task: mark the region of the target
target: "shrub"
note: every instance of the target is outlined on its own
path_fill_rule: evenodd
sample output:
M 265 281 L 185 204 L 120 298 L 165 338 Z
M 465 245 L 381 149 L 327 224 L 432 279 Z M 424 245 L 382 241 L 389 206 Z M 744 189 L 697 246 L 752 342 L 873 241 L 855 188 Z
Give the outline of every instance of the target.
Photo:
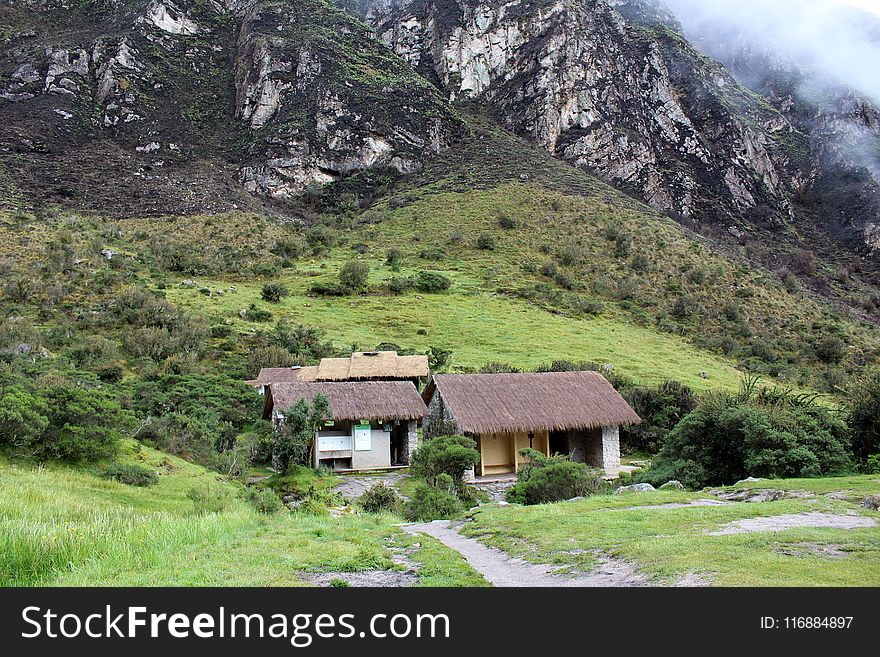
M 285 297 L 289 296 L 289 290 L 282 284 L 273 282 L 265 284 L 262 288 L 261 297 L 264 301 L 272 303 L 278 303 Z
M 358 292 L 362 291 L 366 288 L 370 269 L 367 263 L 360 261 L 349 261 L 342 266 L 339 273 L 339 282 L 342 287 L 351 292 Z
M 253 487 L 248 487 L 244 494 L 244 499 L 256 510 L 261 513 L 268 514 L 276 513 L 284 508 L 282 501 L 275 492 L 270 489 L 264 489 Z
M 417 275 L 414 283 L 416 288 L 421 292 L 426 293 L 435 293 L 445 291 L 451 287 L 452 281 L 444 275 L 437 272 L 422 270 Z
M 293 465 L 310 465 L 315 434 L 331 416 L 329 402 L 325 395 L 317 394 L 311 404 L 304 399 L 300 399 L 291 409 L 283 409 L 285 419 L 283 423 L 274 433 L 272 454 L 273 462 L 285 472 Z
M 818 359 L 822 362 L 828 364 L 836 364 L 843 360 L 846 353 L 846 345 L 840 338 L 834 335 L 826 335 L 817 342 L 814 346 L 814 350 Z
M 142 487 L 148 487 L 157 484 L 159 480 L 158 474 L 154 471 L 135 464 L 128 464 L 112 463 L 103 470 L 102 477 L 108 479 L 112 479 L 127 485 Z
M 519 223 L 517 219 L 503 212 L 499 212 L 498 223 L 501 228 L 508 230 L 512 230 L 518 227 Z
M 415 489 L 411 498 L 405 506 L 405 518 L 412 522 L 419 521 L 423 522 L 444 519 L 451 519 L 464 511 L 464 505 L 456 495 L 445 490 L 426 485 L 419 485 Z
M 257 377 L 261 369 L 266 368 L 289 367 L 293 365 L 297 359 L 288 350 L 283 347 L 268 345 L 270 346 L 256 348 L 249 354 L 246 369 L 246 376 L 253 378 Z
M 397 247 L 393 247 L 388 249 L 386 253 L 386 263 L 391 266 L 399 265 L 403 262 L 404 255 L 403 251 Z
M 867 458 L 867 463 L 864 469 L 865 473 L 870 474 L 880 474 L 880 454 L 875 454 Z
M 840 473 L 850 467 L 849 444 L 846 425 L 828 410 L 815 404 L 812 400 L 757 387 L 756 381 L 746 381 L 738 394 L 717 394 L 708 396 L 670 432 L 664 445 L 649 471 L 638 475 L 637 479 L 658 485 L 672 479 L 680 480 L 688 488 L 697 489 L 710 485 L 727 485 L 750 476 L 767 478 L 782 477 L 817 477 Z
M 599 472 L 582 463 L 577 463 L 562 457 L 549 458 L 538 452 L 527 449 L 520 452 L 527 460 L 520 469 L 517 483 L 507 491 L 507 502 L 531 505 L 559 501 L 596 494 L 603 490 L 604 483 Z
M 495 238 L 492 234 L 484 233 L 477 237 L 476 242 L 476 247 L 480 250 L 490 251 L 495 249 L 497 243 Z
M 560 264 L 567 266 L 573 266 L 582 262 L 584 256 L 583 249 L 576 244 L 568 244 L 561 247 L 557 252 L 556 256 Z
M 464 473 L 478 463 L 481 455 L 475 449 L 476 445 L 475 440 L 462 436 L 442 436 L 423 441 L 416 449 L 411 457 L 411 467 L 414 475 L 425 480 L 431 486 L 436 485 L 438 477 L 442 474 L 449 475 L 457 488 L 462 488 Z
M 313 296 L 339 297 L 346 296 L 350 291 L 339 283 L 316 282 L 309 287 L 309 294 Z
M 387 286 L 390 293 L 395 294 L 402 294 L 413 288 L 413 282 L 411 279 L 404 277 L 392 277 L 388 282 Z
M 381 513 L 385 512 L 394 513 L 400 509 L 402 499 L 392 487 L 387 486 L 383 481 L 374 485 L 359 497 L 358 501 L 359 505 L 368 513 Z
M 866 463 L 869 457 L 880 453 L 880 368 L 874 367 L 867 370 L 863 376 L 851 386 L 849 393 L 849 411 L 847 417 L 847 421 L 852 433 L 852 448 L 855 458 L 861 463 Z
M 259 308 L 252 302 L 245 312 L 245 316 L 248 321 L 262 323 L 270 321 L 272 318 L 272 312 Z
M 186 496 L 193 504 L 196 512 L 200 514 L 215 513 L 222 512 L 226 507 L 228 501 L 225 491 L 216 486 L 204 483 L 192 487 L 188 490 Z
M 453 352 L 451 350 L 440 347 L 432 346 L 429 350 L 429 367 L 432 372 L 438 373 L 446 369 L 449 365 L 451 361 Z
M 689 387 L 677 381 L 666 381 L 656 388 L 642 387 L 634 387 L 625 391 L 625 397 L 630 405 L 642 419 L 642 424 L 621 428 L 621 441 L 628 449 L 650 453 L 656 453 L 662 446 L 668 434 L 679 422 L 684 417 L 696 407 L 696 397 Z

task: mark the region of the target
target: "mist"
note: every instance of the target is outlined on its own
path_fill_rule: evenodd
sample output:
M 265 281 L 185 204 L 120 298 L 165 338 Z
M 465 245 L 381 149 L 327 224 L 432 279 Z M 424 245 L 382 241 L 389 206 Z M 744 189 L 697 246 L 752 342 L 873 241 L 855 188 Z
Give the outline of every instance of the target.
M 830 83 L 841 83 L 863 94 L 875 104 L 880 106 L 880 17 L 834 0 L 666 0 L 691 38 L 710 35 L 752 42 L 779 55 L 790 58 L 791 62 L 806 71 L 811 70 Z M 871 6 L 863 0 L 862 5 Z

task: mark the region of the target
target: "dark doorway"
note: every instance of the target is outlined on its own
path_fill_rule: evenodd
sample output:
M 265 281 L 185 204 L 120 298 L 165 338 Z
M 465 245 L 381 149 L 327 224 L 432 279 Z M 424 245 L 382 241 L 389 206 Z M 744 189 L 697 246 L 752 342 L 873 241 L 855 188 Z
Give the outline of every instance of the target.
M 551 456 L 559 454 L 564 455 L 569 454 L 569 442 L 568 433 L 563 431 L 552 431 L 549 435 L 549 451 Z
M 408 429 L 406 423 L 398 421 L 392 425 L 392 429 L 390 439 L 390 461 L 391 465 L 396 466 L 407 465 L 409 457 L 408 450 Z

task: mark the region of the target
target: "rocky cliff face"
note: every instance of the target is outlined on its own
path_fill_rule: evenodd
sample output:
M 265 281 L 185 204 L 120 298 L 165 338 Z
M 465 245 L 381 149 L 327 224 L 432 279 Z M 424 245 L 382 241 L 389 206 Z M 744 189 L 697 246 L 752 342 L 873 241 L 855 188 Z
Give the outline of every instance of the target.
M 790 157 L 782 142 L 798 140 L 795 128 L 777 111 L 740 86 L 723 67 L 696 52 L 681 35 L 678 23 L 666 8 L 653 2 L 613 0 L 362 0 L 359 14 L 391 48 L 423 75 L 437 83 L 454 100 L 470 98 L 488 101 L 503 124 L 536 140 L 553 153 L 648 200 L 653 206 L 701 221 L 731 222 L 758 209 L 781 223 L 791 216 L 789 196 L 798 183 L 788 172 Z
M 824 75 L 785 47 L 784 43 L 776 43 L 703 15 L 682 12 L 685 33 L 700 50 L 722 62 L 740 82 L 761 95 L 807 138 L 797 162 L 807 183 L 803 188 L 801 198 L 813 219 L 821 222 L 832 231 L 847 234 L 875 250 L 880 248 L 880 110 L 869 98 L 830 76 Z M 880 20 L 868 14 L 842 8 L 840 12 L 853 11 L 853 18 L 868 35 L 873 31 L 875 41 L 880 43 Z
M 132 211 L 182 211 L 216 209 L 239 204 L 231 178 L 254 194 L 281 200 L 294 196 L 308 188 L 369 167 L 389 167 L 405 173 L 418 168 L 424 159 L 444 148 L 463 127 L 442 95 L 369 35 L 364 26 L 322 0 L 86 0 L 30 0 L 0 7 L 0 153 L 23 194 L 28 188 L 93 205 L 104 197 L 96 195 L 94 167 L 86 167 L 90 157 L 100 155 L 106 185 L 122 185 L 128 192 L 108 200 L 125 206 L 129 196 L 139 199 Z M 224 204 L 218 189 L 230 191 Z

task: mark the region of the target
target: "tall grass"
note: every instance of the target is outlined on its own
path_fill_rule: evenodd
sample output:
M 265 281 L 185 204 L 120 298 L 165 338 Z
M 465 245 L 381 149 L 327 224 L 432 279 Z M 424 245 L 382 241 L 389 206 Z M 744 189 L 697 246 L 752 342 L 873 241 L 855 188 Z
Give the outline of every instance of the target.
M 89 474 L 72 471 L 12 467 L 3 469 L 0 483 L 0 586 L 21 586 L 49 584 L 61 574 L 97 561 L 117 569 L 143 569 L 160 562 L 168 555 L 194 544 L 217 541 L 221 536 L 254 522 L 253 514 L 243 508 L 223 514 L 197 515 L 193 512 L 178 510 L 174 511 L 146 512 L 101 499 L 100 488 L 124 486 L 120 484 L 100 482 Z

